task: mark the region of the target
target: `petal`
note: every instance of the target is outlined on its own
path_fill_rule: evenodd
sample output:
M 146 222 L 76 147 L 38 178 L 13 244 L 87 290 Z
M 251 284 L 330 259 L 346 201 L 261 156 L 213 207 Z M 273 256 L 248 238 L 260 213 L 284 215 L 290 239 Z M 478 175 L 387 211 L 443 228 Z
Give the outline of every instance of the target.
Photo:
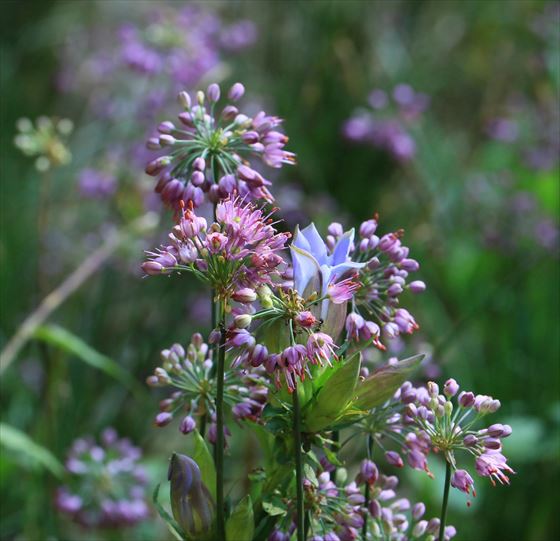
M 321 264 L 328 263 L 327 251 L 327 247 L 325 243 L 315 227 L 314 223 L 311 224 L 302 230 L 301 229 L 301 233 L 305 238 L 309 245 L 309 251 L 317 260 Z
M 292 244 L 290 248 L 294 273 L 294 286 L 297 292 L 302 296 L 310 283 L 312 287 L 317 287 L 320 277 L 320 268 L 316 259 L 308 252 Z
M 354 227 L 352 229 L 346 232 L 337 242 L 334 249 L 331 257 L 332 265 L 337 265 L 346 262 L 348 258 L 349 252 L 353 242 L 354 238 Z
M 360 269 L 364 267 L 367 263 L 366 262 L 360 263 L 351 261 L 347 261 L 347 262 L 336 265 L 331 268 L 331 274 L 330 278 L 331 282 L 338 280 L 341 276 L 351 269 Z

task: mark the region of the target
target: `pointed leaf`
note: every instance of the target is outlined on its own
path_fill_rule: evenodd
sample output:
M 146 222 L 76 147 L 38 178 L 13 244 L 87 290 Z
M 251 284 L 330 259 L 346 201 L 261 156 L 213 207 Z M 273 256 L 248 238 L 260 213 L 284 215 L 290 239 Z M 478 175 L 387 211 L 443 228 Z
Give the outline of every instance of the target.
M 50 451 L 32 440 L 28 435 L 16 428 L 7 424 L 0 423 L 0 444 L 6 448 L 11 450 L 15 453 L 17 457 L 30 459 L 35 465 L 39 465 L 47 469 L 56 476 L 60 478 L 64 475 L 64 468 L 60 462 L 52 455 Z
M 95 350 L 80 338 L 69 331 L 59 326 L 53 325 L 45 325 L 36 329 L 34 336 L 36 338 L 61 349 L 73 355 L 93 367 L 102 371 L 121 382 L 130 390 L 143 390 L 130 373 L 125 370 L 113 360 Z
M 226 537 L 227 541 L 252 541 L 254 530 L 254 524 L 253 509 L 251 497 L 248 495 L 239 502 L 226 522 Z
M 425 355 L 421 354 L 401 361 L 394 365 L 386 365 L 379 368 L 371 375 L 357 385 L 356 389 L 355 398 L 352 402 L 352 407 L 363 410 L 368 410 L 380 405 L 392 397 L 395 392 L 404 381 L 409 378 L 413 371 L 417 368 Z
M 177 523 L 165 509 L 158 500 L 159 494 L 160 484 L 158 483 L 154 490 L 152 499 L 158 513 L 167 526 L 170 531 L 175 538 L 180 541 L 183 541 L 184 537 L 179 533 L 181 530 Z
M 346 406 L 353 396 L 358 379 L 361 361 L 361 355 L 357 353 L 347 360 L 341 360 L 340 362 L 344 363 L 341 368 L 332 374 L 318 393 L 316 398 L 311 402 L 309 407 L 305 410 L 304 423 L 305 430 L 312 432 L 317 432 L 325 428 L 335 420 L 338 416 L 342 414 Z
M 202 480 L 206 486 L 211 495 L 214 500 L 216 499 L 216 472 L 213 458 L 204 440 L 198 431 L 196 429 L 193 434 L 194 436 L 194 450 L 191 458 L 195 461 L 200 469 Z

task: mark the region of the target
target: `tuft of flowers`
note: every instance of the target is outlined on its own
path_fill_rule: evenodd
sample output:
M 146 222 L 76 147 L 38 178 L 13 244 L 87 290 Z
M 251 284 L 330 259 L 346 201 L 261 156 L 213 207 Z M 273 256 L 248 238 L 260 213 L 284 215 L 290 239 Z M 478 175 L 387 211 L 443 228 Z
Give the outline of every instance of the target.
M 383 350 L 385 349 L 382 338 L 391 339 L 403 333 L 411 334 L 420 327 L 410 312 L 400 306 L 400 295 L 407 290 L 418 294 L 426 289 L 424 282 L 417 280 L 409 281 L 410 274 L 418 271 L 420 266 L 418 261 L 409 257 L 409 248 L 403 245 L 401 240 L 404 234 L 402 230 L 386 234 L 380 237 L 376 235 L 378 224 L 378 215 L 361 223 L 359 230 L 359 241 L 354 245 L 352 233 L 349 245 L 348 259 L 357 262 L 356 275 L 353 280 L 358 286 L 352 299 L 352 309 L 346 320 L 346 331 L 350 341 L 365 342 L 372 341 L 375 346 Z M 335 253 L 340 242 L 344 237 L 343 228 L 338 222 L 329 225 L 326 245 L 331 253 Z
M 221 201 L 216 208 L 216 221 L 209 226 L 204 218 L 196 215 L 193 210 L 183 208 L 179 222 L 169 235 L 170 244 L 162 246 L 156 252 L 148 252 L 149 260 L 141 266 L 147 275 L 167 274 L 178 271 L 190 271 L 201 280 L 215 288 L 217 297 L 226 302 L 233 298 L 242 302 L 252 302 L 257 297 L 253 290 L 262 285 L 271 283 L 272 277 L 278 274 L 277 268 L 284 261 L 278 252 L 284 248 L 289 235 L 285 233 L 278 233 L 273 226 L 271 218 L 253 204 L 237 198 Z M 246 289 L 248 297 L 242 294 Z
M 245 304 L 242 309 L 233 309 L 236 313 L 232 325 L 228 328 L 226 336 L 226 347 L 236 353 L 231 366 L 242 365 L 251 368 L 263 366 L 268 374 L 272 375 L 277 388 L 281 388 L 281 376 L 283 375 L 290 393 L 296 388 L 298 379 L 303 381 L 307 375 L 311 376 L 310 366 L 332 365 L 332 361 L 338 358 L 336 354 L 338 346 L 331 335 L 321 330 L 321 322 L 311 311 L 323 300 L 315 293 L 304 299 L 292 288 L 277 287 L 275 291 L 265 286 L 260 288 L 257 296 L 243 298 L 234 294 L 234 299 L 246 303 L 252 303 L 258 299 L 262 309 L 256 312 L 251 305 Z M 264 344 L 257 342 L 258 330 L 274 323 L 284 322 L 284 326 L 279 332 L 284 334 L 288 345 L 279 351 L 270 352 Z M 261 327 L 255 327 L 254 323 L 261 321 Z
M 403 455 L 412 468 L 425 471 L 431 476 L 426 459 L 431 451 L 441 454 L 452 468 L 451 485 L 465 493 L 475 495 L 473 479 L 466 470 L 458 468 L 456 453 L 461 452 L 473 457 L 476 472 L 481 476 L 488 477 L 493 485 L 497 481 L 503 484 L 509 484 L 509 474 L 515 473 L 502 453 L 502 439 L 506 438 L 513 432 L 509 425 L 496 423 L 484 428 L 475 427 L 488 414 L 496 412 L 500 406 L 500 401 L 486 395 L 476 395 L 468 390 L 458 394 L 459 385 L 453 378 L 445 382 L 442 394 L 436 383 L 430 382 L 425 386 L 415 387 L 409 382 L 405 382 L 390 400 L 372 412 L 363 422 L 364 430 L 372 435 L 376 445 L 385 451 L 385 457 L 390 464 L 397 467 L 404 467 Z M 400 452 L 385 449 L 384 440 L 400 441 Z M 451 399 L 456 396 L 456 405 Z
M 36 119 L 35 126 L 29 118 L 20 118 L 17 122 L 18 133 L 14 140 L 15 146 L 27 156 L 36 157 L 35 166 L 37 170 L 43 172 L 53 167 L 63 166 L 71 161 L 71 154 L 66 145 L 66 139 L 73 130 L 73 124 L 71 120 L 65 118 L 59 119 L 41 116 Z
M 91 528 L 98 527 L 120 527 L 133 525 L 146 519 L 149 515 L 149 508 L 147 504 L 145 491 L 147 480 L 145 470 L 137 463 L 141 457 L 140 449 L 132 445 L 128 439 L 119 439 L 115 429 L 108 428 L 103 431 L 99 445 L 91 436 L 75 440 L 68 454 L 66 466 L 69 476 L 69 483 L 57 490 L 55 501 L 58 510 L 83 526 Z
M 235 83 L 228 92 L 229 103 L 218 112 L 216 107 L 221 98 L 221 90 L 218 84 L 212 83 L 205 92 L 198 91 L 194 102 L 186 91 L 179 93 L 179 101 L 185 110 L 178 115 L 179 125 L 169 121 L 162 122 L 158 127 L 159 136 L 150 138 L 146 146 L 152 150 L 167 149 L 168 153 L 150 161 L 146 167 L 146 174 L 159 177 L 155 188 L 164 202 L 177 209 L 180 201 L 191 202 L 194 207 L 198 207 L 206 200 L 216 203 L 221 199 L 236 195 L 253 199 L 263 199 L 270 202 L 274 199 L 267 187 L 272 184 L 251 165 L 251 159 L 258 159 L 274 169 L 295 162 L 295 155 L 283 149 L 289 138 L 277 129 L 282 122 L 280 118 L 268 115 L 262 111 L 251 118 L 240 112 L 234 104 L 243 96 L 245 89 L 241 83 Z
M 382 89 L 374 89 L 369 96 L 368 100 L 371 110 L 359 110 L 343 125 L 343 133 L 347 139 L 356 142 L 365 143 L 388 153 L 398 162 L 408 162 L 414 157 L 416 150 L 416 145 L 409 127 L 428 107 L 430 101 L 427 95 L 417 92 L 409 84 L 399 84 L 393 90 L 390 96 Z
M 211 442 L 215 443 L 215 409 L 216 381 L 213 376 L 215 369 L 211 350 L 200 334 L 195 333 L 186 349 L 178 343 L 161 352 L 162 366 L 155 368 L 154 373 L 146 379 L 149 386 L 156 387 L 171 387 L 173 390 L 171 394 L 160 402 L 160 411 L 155 418 L 155 425 L 161 427 L 168 425 L 177 416 L 182 417 L 178 429 L 184 434 L 190 434 L 197 426 L 197 419 L 200 425 L 207 418 L 211 420 L 208 434 Z M 257 371 L 241 373 L 234 370 L 228 370 L 225 374 L 224 384 L 225 388 L 224 397 L 225 402 L 232 410 L 234 419 L 258 421 L 266 403 L 268 391 L 266 379 Z
M 365 529 L 373 539 L 424 540 L 435 540 L 439 534 L 440 522 L 438 518 L 424 519 L 426 507 L 421 501 L 413 505 L 407 498 L 398 498 L 396 491 L 399 482 L 397 476 L 388 476 L 380 473 L 376 464 L 369 460 L 364 460 L 354 481 L 339 487 L 332 479 L 328 471 L 319 472 L 312 478 L 304 479 L 306 508 L 309 512 L 309 541 L 347 541 L 359 539 Z M 295 529 L 292 500 L 284 498 L 282 501 L 274 500 L 275 506 L 285 511 L 273 532 L 268 536 L 268 541 L 289 541 Z M 443 539 L 448 541 L 456 535 L 456 529 L 450 525 L 445 528 Z M 368 499 L 363 494 L 366 485 L 368 489 Z

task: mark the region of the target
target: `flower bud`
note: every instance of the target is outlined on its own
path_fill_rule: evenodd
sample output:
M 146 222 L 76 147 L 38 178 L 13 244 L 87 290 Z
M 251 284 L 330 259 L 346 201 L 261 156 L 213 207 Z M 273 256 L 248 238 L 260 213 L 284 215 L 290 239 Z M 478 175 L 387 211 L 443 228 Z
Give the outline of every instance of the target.
M 445 382 L 443 390 L 444 394 L 448 397 L 452 397 L 458 392 L 459 386 L 455 379 L 451 378 Z
M 183 91 L 179 93 L 178 98 L 179 103 L 186 109 L 190 109 L 191 105 L 191 99 L 188 93 L 184 91 Z
M 209 101 L 214 103 L 218 101 L 219 101 L 221 92 L 220 93 L 220 88 L 218 84 L 214 83 L 213 83 L 208 86 L 207 90 L 207 94 Z
M 425 514 L 426 508 L 425 504 L 421 502 L 418 502 L 413 506 L 412 511 L 412 516 L 414 520 L 418 520 Z
M 201 172 L 205 170 L 206 164 L 205 159 L 199 156 L 193 162 L 193 169 L 194 169 Z
M 238 82 L 233 85 L 229 91 L 228 96 L 230 100 L 234 101 L 238 101 L 243 96 L 245 92 L 245 88 L 243 84 L 242 84 Z
M 252 316 L 249 314 L 240 314 L 234 317 L 234 324 L 236 328 L 243 329 L 249 327 L 252 321 Z
M 164 267 L 159 263 L 155 261 L 145 261 L 141 266 L 142 269 L 146 275 L 157 275 L 161 274 L 164 270 Z
M 427 387 L 429 395 L 433 398 L 437 398 L 439 394 L 439 387 L 435 382 L 432 381 L 428 382 Z
M 415 538 L 423 536 L 426 530 L 428 523 L 428 521 L 424 520 L 420 520 L 414 527 L 412 531 L 412 536 Z
M 171 422 L 173 418 L 172 414 L 168 412 L 161 412 L 156 416 L 155 421 L 156 426 L 161 427 L 165 426 Z
M 223 109 L 221 115 L 224 120 L 229 121 L 233 120 L 239 113 L 238 109 L 235 106 L 231 105 L 226 105 Z
M 360 481 L 362 481 L 372 485 L 377 481 L 379 475 L 377 467 L 375 463 L 370 460 L 363 460 L 361 464 L 359 477 Z
M 425 283 L 422 281 L 417 280 L 410 283 L 408 287 L 411 292 L 416 293 L 420 293 L 424 291 L 425 291 L 426 287 Z
M 196 462 L 187 456 L 174 453 L 171 459 L 168 474 L 168 478 L 170 482 L 170 500 L 174 519 L 189 538 L 196 538 L 209 533 L 213 527 L 215 507 L 214 503 L 208 490 L 201 478 L 201 472 Z
M 468 434 L 463 438 L 463 443 L 466 447 L 470 447 L 475 446 L 478 442 L 478 438 L 473 434 Z
M 191 180 L 192 184 L 196 187 L 199 187 L 203 185 L 205 181 L 205 177 L 203 173 L 199 170 L 195 170 L 191 176 Z
M 177 142 L 175 138 L 171 135 L 167 134 L 163 134 L 159 136 L 159 142 L 162 147 L 167 146 L 173 146 Z
M 389 451 L 385 453 L 385 457 L 388 462 L 392 465 L 400 468 L 404 466 L 403 460 L 402 459 L 398 453 L 394 451 Z
M 232 297 L 236 302 L 245 303 L 251 303 L 257 300 L 257 294 L 253 289 L 247 288 L 243 288 L 233 293 Z
M 303 311 L 298 313 L 296 317 L 294 318 L 296 323 L 300 326 L 305 328 L 309 328 L 313 326 L 317 323 L 317 320 L 313 314 L 309 311 Z
M 460 406 L 464 408 L 468 408 L 473 406 L 475 402 L 475 395 L 471 392 L 466 392 L 464 391 L 459 394 L 458 399 Z
M 196 423 L 192 416 L 188 415 L 181 421 L 179 428 L 180 432 L 181 432 L 186 435 L 194 431 L 196 427 Z

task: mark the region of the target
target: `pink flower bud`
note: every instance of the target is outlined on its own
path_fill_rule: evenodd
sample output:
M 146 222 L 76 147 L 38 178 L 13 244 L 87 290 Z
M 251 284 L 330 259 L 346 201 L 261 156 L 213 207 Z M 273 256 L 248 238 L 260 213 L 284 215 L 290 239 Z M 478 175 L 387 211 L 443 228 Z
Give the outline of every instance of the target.
M 256 301 L 257 295 L 255 291 L 249 288 L 243 288 L 233 293 L 232 297 L 236 302 L 245 303 L 251 303 Z

